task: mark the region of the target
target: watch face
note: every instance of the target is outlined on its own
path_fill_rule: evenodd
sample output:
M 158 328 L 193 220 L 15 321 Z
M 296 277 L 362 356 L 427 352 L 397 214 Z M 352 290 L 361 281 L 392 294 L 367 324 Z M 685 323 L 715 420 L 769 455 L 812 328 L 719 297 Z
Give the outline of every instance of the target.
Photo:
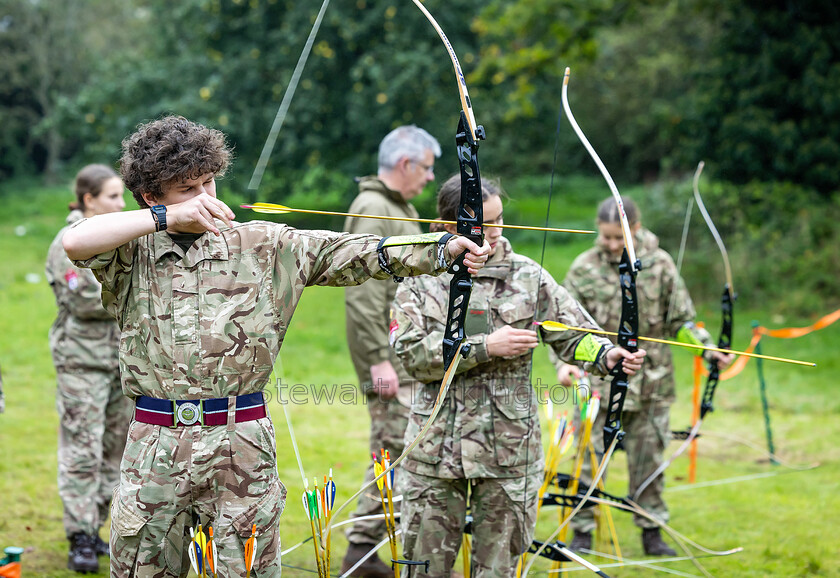
M 166 209 L 165 205 L 155 205 L 150 208 L 154 216 L 156 224 L 156 231 L 161 231 L 167 229 L 166 216 Z

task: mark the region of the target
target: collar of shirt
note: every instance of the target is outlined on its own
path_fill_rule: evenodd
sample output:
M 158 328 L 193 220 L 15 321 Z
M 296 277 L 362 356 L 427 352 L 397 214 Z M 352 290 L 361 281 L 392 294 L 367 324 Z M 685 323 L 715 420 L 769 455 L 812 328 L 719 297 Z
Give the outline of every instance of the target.
M 405 205 L 409 204 L 398 191 L 390 189 L 385 183 L 375 176 L 366 176 L 359 179 L 359 188 L 360 192 L 374 192 L 379 194 L 398 204 Z
M 206 259 L 229 260 L 229 250 L 225 232 L 231 229 L 217 219 L 216 225 L 222 233 L 218 236 L 209 232 L 204 233 L 189 249 L 185 254 L 181 247 L 164 231 L 152 234 L 152 249 L 155 263 L 170 253 L 174 253 L 182 259 L 184 266 L 191 267 Z
M 509 275 L 511 268 L 511 261 L 510 256 L 512 252 L 512 248 L 509 241 L 504 237 L 500 237 L 497 246 L 496 251 L 488 260 L 485 265 L 474 277 L 487 277 L 499 279 L 506 279 Z

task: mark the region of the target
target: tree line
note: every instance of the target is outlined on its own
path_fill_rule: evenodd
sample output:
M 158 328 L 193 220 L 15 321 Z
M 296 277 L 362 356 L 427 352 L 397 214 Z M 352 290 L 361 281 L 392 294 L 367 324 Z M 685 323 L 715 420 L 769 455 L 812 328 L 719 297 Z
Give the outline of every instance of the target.
M 543 172 L 551 168 L 564 67 L 572 66 L 571 97 L 577 113 L 611 169 L 622 178 L 636 182 L 691 170 L 702 157 L 717 177 L 728 182 L 787 181 L 828 194 L 836 190 L 840 152 L 840 7 L 827 2 L 759 0 L 602 0 L 585 3 L 562 0 L 501 1 L 429 0 L 426 4 L 448 34 L 466 72 L 479 122 L 486 126 L 489 143 L 483 156 L 497 173 Z M 66 0 L 59 2 L 0 0 L 0 123 L 0 175 L 41 174 L 54 178 L 65 165 L 94 160 L 115 160 L 119 141 L 139 123 L 172 111 L 223 129 L 236 145 L 239 172 L 252 169 L 320 3 L 265 0 Z M 459 109 L 454 76 L 444 48 L 423 16 L 410 1 L 332 0 L 272 159 L 272 173 L 298 173 L 314 168 L 360 174 L 372 170 L 370 159 L 381 137 L 395 125 L 412 122 L 430 129 L 449 148 Z M 569 130 L 559 135 L 560 170 L 576 171 L 587 161 Z
M 814 0 L 600 0 L 582 3 L 569 0 L 428 0 L 425 4 L 448 35 L 466 74 L 478 123 L 486 127 L 487 141 L 481 147 L 482 172 L 517 181 L 516 197 L 547 194 L 549 175 L 594 174 L 590 159 L 560 114 L 563 71 L 571 66 L 570 99 L 577 118 L 619 183 L 656 183 L 645 219 L 672 247 L 678 244 L 690 176 L 700 159 L 706 161 L 707 203 L 725 217 L 719 224 L 734 250 L 751 301 L 776 298 L 798 311 L 818 311 L 822 306 L 813 296 L 836 302 L 840 284 L 834 273 L 840 258 L 838 167 L 840 161 L 840 5 Z M 237 158 L 226 188 L 244 198 L 331 209 L 344 208 L 356 190 L 351 177 L 375 172 L 375 152 L 383 135 L 398 124 L 415 123 L 437 136 L 445 150 L 436 167 L 439 181 L 458 170 L 453 141 L 460 108 L 452 65 L 435 31 L 410 0 L 331 0 L 258 193 L 245 189 L 321 3 L 286 0 L 139 0 L 0 0 L 0 182 L 26 175 L 62 180 L 85 162 L 117 162 L 120 141 L 139 124 L 172 112 L 221 129 L 230 137 Z M 686 275 L 694 286 L 713 283 L 708 272 L 718 259 L 711 240 L 702 236 Z M 775 250 L 784 239 L 784 258 Z

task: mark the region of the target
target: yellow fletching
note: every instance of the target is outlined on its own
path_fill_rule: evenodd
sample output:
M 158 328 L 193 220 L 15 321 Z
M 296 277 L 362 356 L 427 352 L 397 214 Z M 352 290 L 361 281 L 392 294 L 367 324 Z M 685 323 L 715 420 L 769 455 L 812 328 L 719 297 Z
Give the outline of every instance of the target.
M 249 205 L 243 205 L 243 208 L 247 208 L 255 211 L 256 212 L 276 214 L 286 214 L 291 212 L 288 208 L 282 205 L 260 202 Z
M 383 468 L 379 462 L 374 462 L 375 477 L 379 477 L 383 472 Z M 384 481 L 384 477 L 377 480 L 377 485 L 380 491 L 383 489 Z
M 196 533 L 195 541 L 203 553 L 206 549 L 207 541 L 206 534 L 204 533 L 201 525 L 199 525 L 197 535 Z
M 569 326 L 560 322 L 548 320 L 537 323 L 548 331 L 565 331 L 569 329 Z

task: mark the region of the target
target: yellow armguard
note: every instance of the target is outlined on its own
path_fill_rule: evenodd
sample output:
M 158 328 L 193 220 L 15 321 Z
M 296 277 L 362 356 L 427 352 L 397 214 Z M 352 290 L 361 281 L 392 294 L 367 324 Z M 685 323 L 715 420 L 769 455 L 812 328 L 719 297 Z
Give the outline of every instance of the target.
M 682 326 L 677 333 L 677 341 L 689 345 L 698 346 L 702 346 L 704 345 L 695 335 L 692 330 L 694 327 L 694 323 L 689 322 Z M 704 349 L 692 349 L 693 354 L 697 356 L 703 355 Z
M 602 350 L 605 346 L 601 343 L 591 334 L 586 334 L 584 338 L 579 341 L 576 347 L 574 355 L 575 360 L 580 361 L 597 362 L 597 361 Z
M 393 236 L 383 239 L 380 245 L 382 247 L 386 247 L 410 245 L 432 244 L 438 242 L 445 236 L 453 236 L 449 233 L 443 232 L 437 233 L 430 233 L 415 235 L 409 235 Z

